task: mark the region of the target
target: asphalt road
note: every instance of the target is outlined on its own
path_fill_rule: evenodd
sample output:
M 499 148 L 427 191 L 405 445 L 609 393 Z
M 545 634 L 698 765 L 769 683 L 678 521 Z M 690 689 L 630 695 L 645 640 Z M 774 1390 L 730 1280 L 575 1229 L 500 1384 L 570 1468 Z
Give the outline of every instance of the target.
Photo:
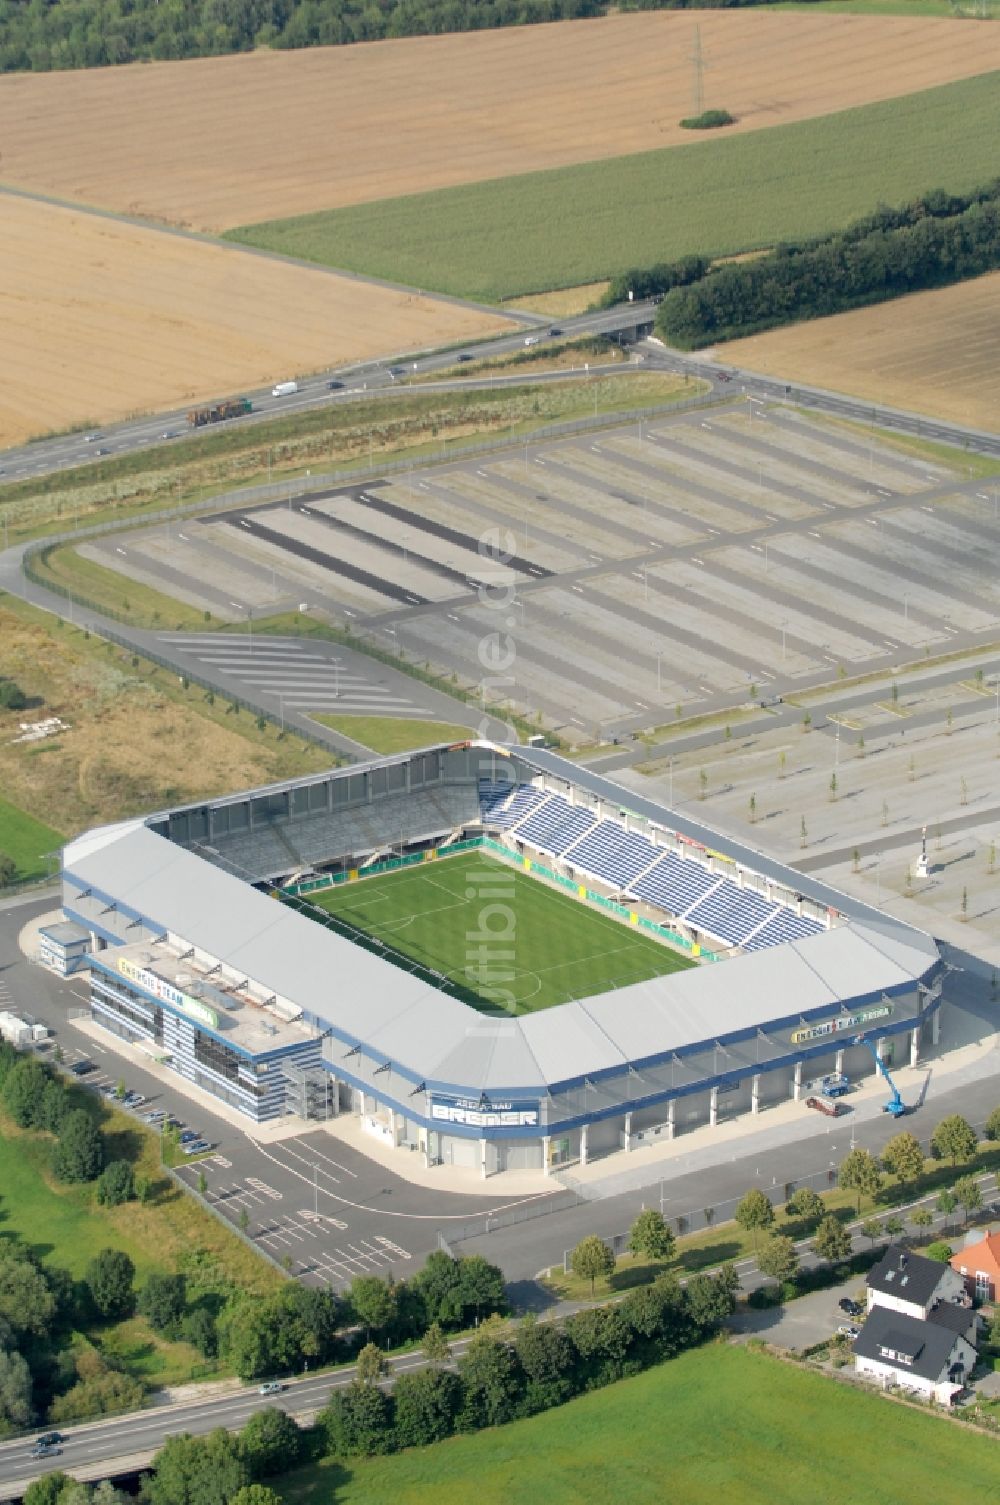
M 183 408 L 75 434 L 44 440 L 0 451 L 0 483 L 36 477 L 90 463 L 100 456 L 122 456 L 192 434 Z M 286 397 L 273 398 L 271 387 L 244 392 L 253 402 L 253 413 L 241 419 L 229 420 L 229 424 L 252 425 L 271 417 L 325 406 L 336 407 L 363 395 L 394 390 L 403 380 L 393 374 L 393 367 L 408 377 L 429 375 L 455 366 L 459 347 L 411 359 L 404 357 L 331 370 L 298 382 L 299 391 Z M 512 314 L 522 325 L 515 333 L 462 346 L 462 352 L 475 361 L 515 352 L 524 347 L 526 331 L 547 340 L 550 326 L 562 330 L 558 339 L 617 330 L 625 322 L 654 318 L 654 305 L 647 303 L 594 312 L 561 321 L 558 327 L 536 315 Z M 499 384 L 504 378 L 498 376 L 473 379 L 474 386 Z M 527 373 L 520 372 L 507 379 L 523 383 Z M 441 383 L 446 389 L 461 388 L 462 382 Z M 330 380 L 342 382 L 343 386 L 330 391 Z M 435 390 L 435 384 L 421 383 L 421 390 Z M 565 372 L 558 372 L 557 378 L 565 379 Z

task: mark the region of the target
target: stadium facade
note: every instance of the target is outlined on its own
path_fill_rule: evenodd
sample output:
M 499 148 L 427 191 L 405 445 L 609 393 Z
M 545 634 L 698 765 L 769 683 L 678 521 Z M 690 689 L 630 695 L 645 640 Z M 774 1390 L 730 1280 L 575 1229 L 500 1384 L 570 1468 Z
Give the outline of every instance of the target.
M 192 1082 L 259 1123 L 293 1111 L 308 1119 L 352 1111 L 372 1134 L 433 1164 L 544 1171 L 805 1096 L 809 1082 L 837 1069 L 855 1077 L 874 1069 L 860 1036 L 875 1040 L 884 1058 L 916 1063 L 923 1038 L 936 1043 L 943 963 L 932 938 L 681 815 L 543 750 L 471 742 L 386 758 L 94 830 L 65 847 L 62 874 L 64 915 L 90 933 L 91 1016 L 104 1028 L 151 1051 Z M 693 968 L 518 1017 L 482 1014 L 455 996 L 446 979 L 409 970 L 276 898 L 276 890 L 358 880 L 389 865 L 445 859 L 450 848 L 475 841 L 633 926 L 665 937 L 701 962 Z M 485 885 L 469 936 L 468 973 L 499 996 L 514 938 L 506 932 L 501 892 Z

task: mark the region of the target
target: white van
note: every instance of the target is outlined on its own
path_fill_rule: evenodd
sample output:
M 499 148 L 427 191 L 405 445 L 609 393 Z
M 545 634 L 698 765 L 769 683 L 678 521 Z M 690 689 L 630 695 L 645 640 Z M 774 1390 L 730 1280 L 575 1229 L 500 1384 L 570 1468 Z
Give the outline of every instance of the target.
M 276 384 L 272 389 L 272 397 L 276 398 L 294 394 L 298 392 L 298 385 L 296 381 L 284 381 Z

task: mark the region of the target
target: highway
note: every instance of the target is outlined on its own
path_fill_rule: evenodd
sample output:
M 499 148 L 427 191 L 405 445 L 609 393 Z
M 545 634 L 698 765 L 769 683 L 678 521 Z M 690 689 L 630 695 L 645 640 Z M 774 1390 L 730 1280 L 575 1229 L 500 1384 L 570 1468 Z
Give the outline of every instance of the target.
M 435 372 L 453 371 L 460 358 L 476 361 L 518 352 L 533 334 L 543 344 L 590 335 L 609 334 L 654 322 L 656 303 L 648 301 L 599 310 L 552 323 L 537 316 L 519 314 L 520 326 L 510 334 L 413 358 L 407 356 L 326 372 L 299 381 L 297 393 L 275 398 L 270 387 L 244 392 L 253 401 L 253 413 L 226 425 L 256 425 L 278 415 L 349 404 L 363 395 L 386 394 L 406 386 L 408 378 L 433 376 Z M 644 345 L 640 366 L 607 368 L 619 373 L 646 368 L 676 371 L 709 380 L 721 392 L 729 381 L 733 395 L 794 401 L 832 414 L 1000 457 L 1000 436 L 893 409 L 882 408 L 818 388 L 807 387 L 738 371 L 708 356 L 679 354 L 654 343 Z M 0 488 L 6 483 L 41 477 L 91 463 L 99 458 L 123 456 L 192 435 L 185 410 L 171 410 L 81 433 L 52 437 L 0 452 Z M 420 381 L 421 391 L 453 390 L 566 379 L 572 371 L 534 372 L 526 368 L 505 373 L 480 373 L 464 378 L 453 375 L 439 384 Z M 589 374 L 601 374 L 606 368 L 592 363 Z
M 519 315 L 523 322 L 512 334 L 418 357 L 404 357 L 325 372 L 299 381 L 299 390 L 290 396 L 274 398 L 271 388 L 244 390 L 253 403 L 253 413 L 242 419 L 229 420 L 227 424 L 252 425 L 273 417 L 327 406 L 334 407 L 355 401 L 359 395 L 391 391 L 402 384 L 402 377 L 425 376 L 454 367 L 460 354 L 475 361 L 523 350 L 525 339 L 535 333 L 548 340 L 550 328 L 558 327 L 561 333 L 552 340 L 604 333 L 622 327 L 623 319 L 652 321 L 656 309 L 652 302 L 587 313 L 555 325 L 538 317 Z M 0 452 L 0 484 L 47 475 L 93 462 L 99 458 L 131 454 L 194 433 L 187 422 L 186 409 L 168 411 L 92 430 L 37 441 Z M 504 378 L 482 374 L 454 385 L 487 386 Z M 523 382 L 531 372 L 521 371 L 506 379 Z M 330 390 L 330 381 L 342 382 L 343 386 Z M 564 380 L 567 372 L 557 372 L 556 377 Z M 275 382 L 285 374 L 276 372 Z

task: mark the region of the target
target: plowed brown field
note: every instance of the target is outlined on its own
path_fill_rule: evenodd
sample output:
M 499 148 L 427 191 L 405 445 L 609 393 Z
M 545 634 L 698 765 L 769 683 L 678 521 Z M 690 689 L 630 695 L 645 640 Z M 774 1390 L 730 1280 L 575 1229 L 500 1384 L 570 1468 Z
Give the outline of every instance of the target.
M 3 331 L 3 359 L 0 363 L 0 448 L 36 434 L 205 399 L 340 363 L 457 340 L 504 327 L 505 321 L 458 305 L 367 284 L 166 232 L 139 228 L 110 219 L 3 194 L 0 198 L 0 327 Z
M 65 73 L 7 76 L 0 91 L 0 177 L 5 182 L 124 212 L 215 230 L 299 213 L 705 139 L 677 125 L 692 109 L 692 47 L 700 26 L 707 103 L 736 114 L 740 132 L 820 115 L 1000 68 L 1000 27 L 936 18 L 745 11 L 643 13 L 479 33 L 410 39 L 296 52 L 276 52 Z
M 718 346 L 719 357 L 740 368 L 841 391 L 868 400 L 995 431 L 1000 430 L 1000 369 L 996 357 L 1000 344 L 1000 272 L 970 281 Z

